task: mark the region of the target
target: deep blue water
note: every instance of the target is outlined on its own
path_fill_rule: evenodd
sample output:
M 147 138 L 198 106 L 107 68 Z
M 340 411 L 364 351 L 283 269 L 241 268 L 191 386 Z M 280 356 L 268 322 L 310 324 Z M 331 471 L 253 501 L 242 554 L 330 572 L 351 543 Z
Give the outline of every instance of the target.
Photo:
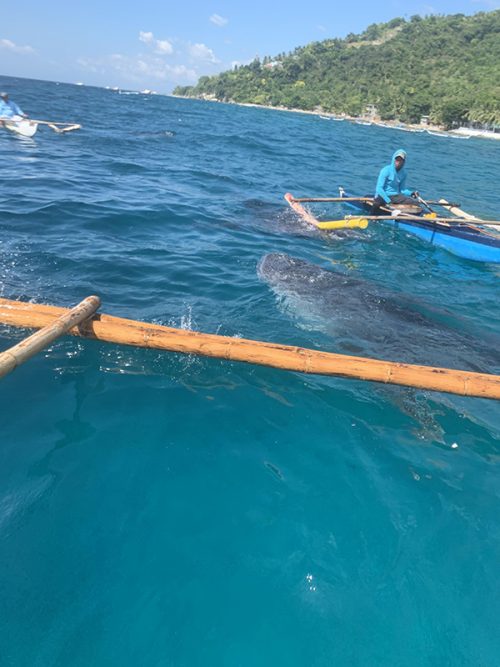
M 2 429 L 0 459 L 0 665 L 35 667 L 59 665 L 234 666 L 499 665 L 499 406 L 496 402 L 339 379 L 303 375 L 254 366 L 64 338 L 1 381 Z M 82 123 L 82 130 L 59 136 L 43 126 L 31 141 L 0 132 L 0 295 L 70 307 L 91 293 L 102 297 L 102 312 L 209 332 L 377 357 L 499 372 L 499 268 L 463 260 L 385 226 L 334 235 L 314 232 L 296 220 L 282 194 L 329 196 L 340 184 L 356 192 L 370 192 L 379 169 L 399 146 L 408 150 L 409 181 L 430 199 L 445 195 L 473 213 L 498 219 L 500 143 L 479 139 L 463 141 L 329 121 L 307 115 L 0 77 L 0 84 L 31 117 Z M 336 273 L 328 294 L 312 282 L 306 296 L 270 285 L 258 274 L 258 264 L 267 253 L 284 253 Z M 21 339 L 27 332 L 0 327 L 0 350 Z M 366 297 L 392 307 L 371 320 Z M 342 289 L 342 276 L 359 279 L 359 288 Z

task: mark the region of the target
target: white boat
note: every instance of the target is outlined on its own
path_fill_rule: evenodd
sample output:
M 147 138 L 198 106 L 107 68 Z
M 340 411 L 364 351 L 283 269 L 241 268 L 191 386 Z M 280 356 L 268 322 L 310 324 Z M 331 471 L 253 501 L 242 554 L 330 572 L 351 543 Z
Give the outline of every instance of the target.
M 13 118 L 11 119 L 4 119 L 2 120 L 4 127 L 8 130 L 12 132 L 20 135 L 24 137 L 33 137 L 36 132 L 38 128 L 38 123 L 35 122 L 28 119 L 18 118 Z
M 456 138 L 460 137 L 471 138 L 475 137 L 488 138 L 500 140 L 500 132 L 496 132 L 487 130 L 482 130 L 471 128 L 460 127 L 450 131 L 450 135 Z
M 393 124 L 392 129 L 394 129 L 402 131 L 412 131 L 405 125 L 401 125 L 401 124 L 399 125 L 394 125 Z
M 436 130 L 426 130 L 426 131 L 429 135 L 443 137 L 449 137 L 449 135 L 447 132 Z

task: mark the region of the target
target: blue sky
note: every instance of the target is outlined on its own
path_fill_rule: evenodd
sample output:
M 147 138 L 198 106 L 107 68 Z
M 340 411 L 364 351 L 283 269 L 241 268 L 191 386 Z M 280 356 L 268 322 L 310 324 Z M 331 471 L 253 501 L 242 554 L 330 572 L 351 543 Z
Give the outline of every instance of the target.
M 500 8 L 500 0 L 388 0 L 384 3 L 367 0 L 334 1 L 330 0 L 274 1 L 254 0 L 237 3 L 226 0 L 176 0 L 141 0 L 130 5 L 124 0 L 78 0 L 68 3 L 61 0 L 24 0 L 17 3 L 9 3 L 0 20 L 0 74 L 103 86 L 117 86 L 136 90 L 149 89 L 168 94 L 176 84 L 194 84 L 201 75 L 212 74 L 251 61 L 255 56 L 274 55 L 314 41 L 361 32 L 371 23 L 383 22 L 399 16 L 460 13 L 471 14 Z

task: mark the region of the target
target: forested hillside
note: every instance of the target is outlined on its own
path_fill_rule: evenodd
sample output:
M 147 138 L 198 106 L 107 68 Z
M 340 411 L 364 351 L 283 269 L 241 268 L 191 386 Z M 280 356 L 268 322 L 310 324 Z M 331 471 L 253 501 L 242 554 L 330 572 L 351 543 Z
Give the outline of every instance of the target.
M 360 35 L 351 34 L 344 39 L 329 39 L 300 47 L 289 53 L 255 60 L 250 64 L 210 77 L 202 77 L 195 87 L 177 87 L 173 94 L 185 96 L 330 112 L 355 116 L 364 115 L 367 105 L 375 105 L 382 120 L 397 119 L 407 122 L 418 122 L 422 115 L 430 115 L 432 121 L 448 126 L 470 121 L 500 126 L 500 10 L 470 16 L 458 15 L 445 16 L 413 17 L 408 21 L 398 18 L 384 24 L 372 24 Z

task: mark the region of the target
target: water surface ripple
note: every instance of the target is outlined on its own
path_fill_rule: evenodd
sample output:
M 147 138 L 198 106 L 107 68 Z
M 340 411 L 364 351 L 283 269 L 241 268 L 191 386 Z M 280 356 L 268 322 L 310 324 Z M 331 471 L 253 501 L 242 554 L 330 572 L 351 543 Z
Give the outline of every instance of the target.
M 20 667 L 111 665 L 239 666 L 498 665 L 499 442 L 500 416 L 496 403 L 332 378 L 303 376 L 260 367 L 64 338 L 0 382 L 3 410 L 0 467 L 0 663 Z M 1 77 L 0 84 L 33 117 L 82 123 L 82 130 L 59 136 L 43 126 L 31 141 L 0 132 L 0 280 L 1 296 L 69 306 L 94 293 L 101 296 L 103 312 L 180 327 L 333 351 L 499 372 L 499 268 L 462 260 L 406 234 L 375 225 L 347 234 L 321 234 L 301 224 L 286 206 L 282 194 L 329 196 L 341 185 L 361 194 L 372 189 L 378 170 L 400 146 L 408 151 L 409 182 L 430 198 L 447 196 L 475 214 L 498 218 L 500 143 L 478 139 L 464 141 L 326 121 L 316 116 Z M 257 269 L 268 255 L 296 258 L 314 267 L 309 282 L 270 280 Z M 26 333 L 1 326 L 1 350 Z

